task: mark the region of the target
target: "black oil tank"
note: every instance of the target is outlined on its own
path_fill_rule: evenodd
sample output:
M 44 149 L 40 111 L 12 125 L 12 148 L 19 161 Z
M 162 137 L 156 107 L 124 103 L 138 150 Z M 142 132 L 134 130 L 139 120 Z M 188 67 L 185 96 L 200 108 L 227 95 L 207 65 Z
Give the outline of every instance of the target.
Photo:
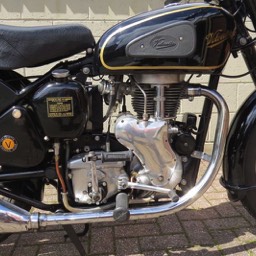
M 79 82 L 68 79 L 68 70 L 55 70 L 53 73 L 54 79 L 36 92 L 32 101 L 32 105 L 35 111 L 38 120 L 43 130 L 43 133 L 50 138 L 75 138 L 82 134 L 85 128 L 87 120 L 88 112 L 86 92 L 83 86 Z

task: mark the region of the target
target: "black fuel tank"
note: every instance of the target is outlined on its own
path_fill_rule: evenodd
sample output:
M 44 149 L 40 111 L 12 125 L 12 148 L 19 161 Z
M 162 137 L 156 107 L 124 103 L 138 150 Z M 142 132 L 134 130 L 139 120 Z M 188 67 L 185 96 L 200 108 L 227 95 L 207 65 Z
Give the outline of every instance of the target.
M 147 73 L 168 71 L 172 70 L 184 72 L 210 72 L 224 65 L 229 55 L 235 31 L 235 22 L 233 16 L 223 9 L 219 7 L 207 4 L 198 4 L 171 5 L 164 8 L 143 13 L 133 17 L 118 24 L 110 29 L 102 36 L 97 45 L 96 50 L 96 60 L 100 73 L 122 73 L 131 74 L 137 72 Z

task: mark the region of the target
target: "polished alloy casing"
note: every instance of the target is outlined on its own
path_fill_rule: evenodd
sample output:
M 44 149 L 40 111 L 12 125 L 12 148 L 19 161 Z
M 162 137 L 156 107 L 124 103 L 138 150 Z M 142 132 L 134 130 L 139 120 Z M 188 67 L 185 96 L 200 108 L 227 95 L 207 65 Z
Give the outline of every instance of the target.
M 170 146 L 168 138 L 168 124 L 163 120 L 150 119 L 147 121 L 141 121 L 130 114 L 123 114 L 117 118 L 115 128 L 115 134 L 118 141 L 134 153 L 140 161 L 144 169 L 140 171 L 137 180 L 140 180 L 139 183 L 151 184 L 155 186 L 167 187 L 172 189 L 181 181 L 182 169 L 179 159 Z
M 72 177 L 72 182 L 74 194 L 77 203 L 83 203 L 90 204 L 95 203 L 91 198 L 89 189 L 90 189 L 92 181 L 93 164 L 95 164 L 96 169 L 97 177 L 99 184 L 105 188 L 105 192 L 104 199 L 105 201 L 109 198 L 115 195 L 118 191 L 118 185 L 116 181 L 117 177 L 122 175 L 127 176 L 124 169 L 125 162 L 120 161 L 116 162 L 102 162 L 102 160 L 98 160 L 94 162 L 94 163 L 90 161 L 86 161 L 84 154 L 80 154 L 82 155 L 77 155 L 72 158 L 68 163 L 68 167 L 71 171 Z

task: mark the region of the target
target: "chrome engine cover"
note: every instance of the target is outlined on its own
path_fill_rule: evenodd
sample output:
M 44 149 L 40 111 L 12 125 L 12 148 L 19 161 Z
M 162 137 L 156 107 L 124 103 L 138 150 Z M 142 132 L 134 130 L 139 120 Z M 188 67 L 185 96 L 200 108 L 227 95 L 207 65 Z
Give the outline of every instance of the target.
M 118 186 L 117 181 L 120 176 L 128 176 L 124 170 L 125 162 L 120 161 L 116 162 L 104 162 L 104 163 L 100 160 L 96 160 L 95 164 L 97 172 L 97 178 L 99 183 L 99 187 L 102 193 L 102 199 L 100 202 L 96 202 L 91 198 L 90 193 L 90 189 L 92 182 L 92 169 L 93 167 L 91 162 L 86 160 L 85 154 L 79 154 L 71 159 L 68 163 L 68 167 L 71 171 L 74 196 L 77 203 L 91 204 L 98 203 L 106 203 L 107 199 L 115 195 L 118 191 Z
M 137 177 L 137 182 L 149 185 L 159 186 L 172 189 L 180 183 L 182 175 L 182 165 L 180 157 L 172 150 L 168 140 L 168 125 L 166 121 L 152 118 L 147 121 L 140 120 L 128 113 L 129 114 L 123 114 L 117 118 L 115 128 L 115 134 L 118 141 L 132 151 L 137 156 L 144 168 Z

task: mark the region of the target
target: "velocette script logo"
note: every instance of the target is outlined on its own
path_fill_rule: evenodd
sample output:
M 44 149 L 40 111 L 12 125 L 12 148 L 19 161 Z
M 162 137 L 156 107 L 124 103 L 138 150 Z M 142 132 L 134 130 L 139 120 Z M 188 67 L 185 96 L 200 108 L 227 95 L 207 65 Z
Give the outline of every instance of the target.
M 218 30 L 213 33 L 209 33 L 206 37 L 207 45 L 208 48 L 212 48 L 224 42 L 230 37 L 230 33 L 226 31 L 220 30 Z
M 175 38 L 169 37 L 157 37 L 153 39 L 150 44 L 151 44 L 151 45 L 154 49 L 159 50 L 170 48 L 176 47 L 177 46 L 177 42 L 176 42 Z

